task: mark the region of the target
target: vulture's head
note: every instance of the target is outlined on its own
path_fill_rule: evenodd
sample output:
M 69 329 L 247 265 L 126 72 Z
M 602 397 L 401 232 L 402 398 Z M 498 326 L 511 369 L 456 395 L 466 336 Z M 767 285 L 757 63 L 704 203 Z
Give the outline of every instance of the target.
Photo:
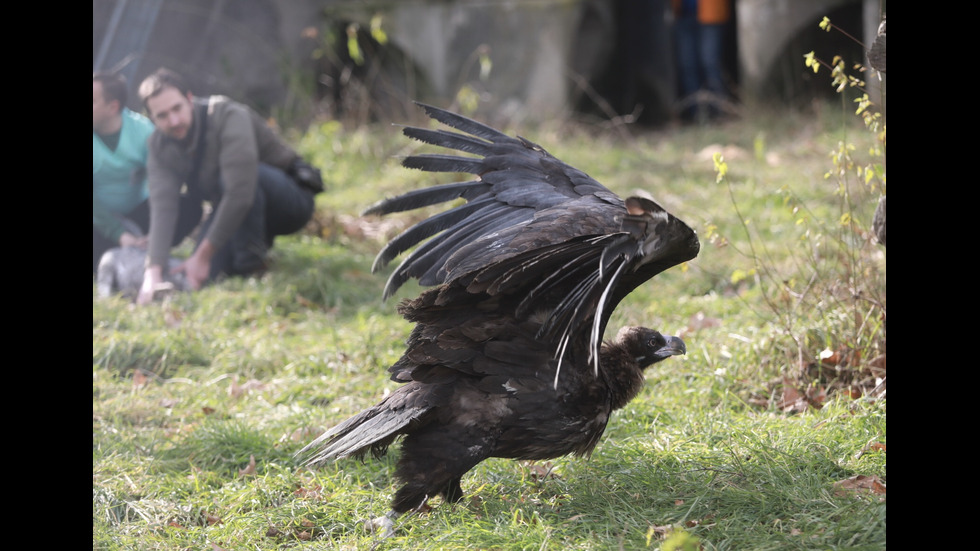
M 657 331 L 643 327 L 633 327 L 622 327 L 617 336 L 618 343 L 631 354 L 641 369 L 659 362 L 673 355 L 686 355 L 686 346 L 681 338 L 669 335 L 663 335 Z

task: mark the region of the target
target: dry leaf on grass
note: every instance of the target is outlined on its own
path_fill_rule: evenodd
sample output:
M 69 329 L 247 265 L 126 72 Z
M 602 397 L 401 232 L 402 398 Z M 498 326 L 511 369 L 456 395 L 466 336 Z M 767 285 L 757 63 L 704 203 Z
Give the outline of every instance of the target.
M 223 522 L 221 518 L 217 516 L 207 513 L 206 516 L 206 520 L 208 524 L 209 525 L 213 525 L 222 524 Z
M 821 408 L 826 398 L 826 389 L 821 386 L 809 386 L 802 391 L 795 387 L 792 381 L 788 378 L 784 377 L 782 382 L 783 386 L 783 392 L 782 397 L 776 406 L 785 413 L 797 413 L 806 411 L 810 407 L 817 409 Z
M 149 382 L 149 378 L 143 370 L 139 369 L 134 369 L 132 381 L 133 381 L 133 388 L 142 388 Z
M 650 547 L 652 541 L 655 538 L 662 540 L 666 539 L 674 529 L 674 527 L 670 525 L 650 525 L 646 533 L 646 537 L 647 547 Z
M 315 499 L 320 497 L 322 488 L 320 485 L 316 485 L 312 488 L 307 488 L 301 487 L 294 491 L 294 495 L 300 498 L 313 498 Z
M 528 468 L 531 478 L 537 480 L 543 480 L 550 477 L 555 478 L 561 478 L 553 472 L 554 466 L 552 462 L 539 463 L 532 461 L 526 461 L 521 463 L 524 467 Z
M 830 349 L 826 349 L 820 352 L 819 357 L 820 361 L 826 365 L 835 366 L 840 364 L 842 356 L 839 352 Z
M 256 469 L 256 465 L 254 455 L 250 455 L 249 465 L 244 469 L 240 469 L 238 472 L 239 476 L 250 476 L 255 474 Z
M 869 451 L 875 451 L 886 452 L 886 445 L 882 443 L 878 442 L 871 442 L 865 446 L 859 451 L 855 454 L 854 459 L 859 459 L 861 456 Z
M 883 378 L 886 373 L 886 354 L 882 354 L 871 359 L 867 363 L 871 372 L 876 378 Z
M 868 492 L 879 495 L 885 495 L 886 491 L 886 484 L 879 479 L 876 475 L 856 475 L 834 484 L 836 488 L 835 495 L 841 496 L 849 493 L 862 492 Z

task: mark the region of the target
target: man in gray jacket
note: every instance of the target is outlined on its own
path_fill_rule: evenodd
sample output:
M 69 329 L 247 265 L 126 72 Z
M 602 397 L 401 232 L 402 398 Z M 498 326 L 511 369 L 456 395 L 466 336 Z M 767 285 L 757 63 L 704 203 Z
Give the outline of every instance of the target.
M 149 188 L 150 222 L 147 264 L 137 302 L 143 304 L 152 301 L 154 289 L 164 281 L 162 270 L 168 263 L 171 241 L 175 230 L 182 187 L 212 205 L 212 212 L 201 226 L 195 251 L 175 269 L 185 274 L 189 285 L 194 291 L 220 275 L 247 275 L 265 270 L 267 250 L 273 245 L 274 237 L 300 231 L 313 216 L 315 193 L 322 189 L 319 173 L 309 165 L 251 108 L 222 96 L 195 98 L 180 76 L 166 69 L 160 69 L 146 78 L 139 87 L 139 97 L 156 128 L 148 141 L 147 175 Z

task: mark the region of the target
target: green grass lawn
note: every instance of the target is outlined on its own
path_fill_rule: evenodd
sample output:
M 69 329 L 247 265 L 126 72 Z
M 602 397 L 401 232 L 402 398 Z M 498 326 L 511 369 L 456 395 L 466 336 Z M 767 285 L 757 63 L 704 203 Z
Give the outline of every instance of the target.
M 420 287 L 409 283 L 385 304 L 379 297 L 390 268 L 372 275 L 371 262 L 384 241 L 421 214 L 364 220 L 357 213 L 382 196 L 449 180 L 445 177 L 401 168 L 397 158 L 422 149 L 388 125 L 347 130 L 332 122 L 291 139 L 323 169 L 329 192 L 319 195 L 317 217 L 303 234 L 277 239 L 272 270 L 260 278 L 230 280 L 140 309 L 119 298 L 93 301 L 93 549 L 577 549 L 758 549 L 885 549 L 885 399 L 871 390 L 884 375 L 885 252 L 867 230 L 882 184 L 865 167 L 885 164 L 873 135 L 854 117 L 852 105 L 828 105 L 811 112 L 762 112 L 722 125 L 639 133 L 629 140 L 604 127 L 567 123 L 512 129 L 623 195 L 643 190 L 698 231 L 703 244 L 699 258 L 656 277 L 627 298 L 612 317 L 610 332 L 625 324 L 645 325 L 684 336 L 689 352 L 650 368 L 642 394 L 614 416 L 592 457 L 527 463 L 492 458 L 463 477 L 464 501 L 400 519 L 396 536 L 383 541 L 363 529 L 360 521 L 385 513 L 397 483 L 391 477 L 398 446 L 383 460 L 343 460 L 318 469 L 305 468 L 293 454 L 318 434 L 395 389 L 385 369 L 399 357 L 411 327 L 394 312 L 398 300 L 416 295 Z M 712 155 L 721 150 L 728 173 L 719 181 Z

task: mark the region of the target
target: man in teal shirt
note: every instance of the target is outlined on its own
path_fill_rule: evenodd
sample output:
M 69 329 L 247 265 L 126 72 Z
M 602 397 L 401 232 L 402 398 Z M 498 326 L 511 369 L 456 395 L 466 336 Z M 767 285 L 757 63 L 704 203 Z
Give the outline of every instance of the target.
M 146 247 L 149 224 L 148 190 L 146 181 L 147 139 L 154 129 L 153 124 L 145 117 L 126 108 L 127 86 L 125 78 L 118 73 L 93 73 L 93 273 L 97 271 L 99 260 L 106 250 L 119 246 Z M 200 206 L 188 205 L 190 209 L 180 222 L 173 243 L 178 244 L 200 223 L 201 213 Z

